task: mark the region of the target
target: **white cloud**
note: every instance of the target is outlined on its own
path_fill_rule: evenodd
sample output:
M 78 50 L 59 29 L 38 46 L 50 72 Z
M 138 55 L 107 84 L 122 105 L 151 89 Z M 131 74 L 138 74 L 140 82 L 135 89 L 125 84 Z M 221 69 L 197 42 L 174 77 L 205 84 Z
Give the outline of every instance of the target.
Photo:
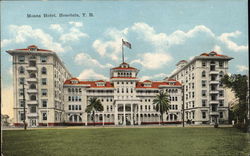
M 90 69 L 85 69 L 87 70 L 83 70 L 78 77 L 79 79 L 84 80 L 94 79 L 97 80 L 108 80 L 108 77 L 106 77 L 103 75 L 95 72 L 94 70 Z
M 114 66 L 110 64 L 107 64 L 103 65 L 99 63 L 96 59 L 94 59 L 89 55 L 85 53 L 79 53 L 75 56 L 74 60 L 77 64 L 82 65 L 97 66 L 101 68 L 110 68 Z
M 217 45 L 215 45 L 213 49 L 213 51 L 217 52 L 221 54 L 223 53 L 221 47 Z
M 195 37 L 196 35 L 200 33 L 204 33 L 212 37 L 215 37 L 214 33 L 208 28 L 206 26 L 202 25 L 195 26 L 194 28 L 186 32 L 179 30 L 176 31 L 169 35 L 168 35 L 164 33 L 156 33 L 156 32 L 153 27 L 152 27 L 145 23 L 136 23 L 132 26 L 132 30 L 139 34 L 142 39 L 151 43 L 158 48 L 165 48 L 169 47 L 173 45 L 181 44 L 189 38 Z
M 142 59 L 138 59 L 131 61 L 131 64 L 135 63 L 139 63 L 140 64 L 144 67 L 148 69 L 158 69 L 162 67 L 172 60 L 172 58 L 169 54 L 162 52 L 159 52 L 155 53 L 146 53 L 142 55 Z
M 69 33 L 64 33 L 66 34 L 61 35 L 60 40 L 63 42 L 73 41 L 77 41 L 81 38 L 89 37 L 88 36 L 87 34 L 82 32 L 78 29 L 74 27 L 71 28 Z
M 126 36 L 128 32 L 128 28 L 126 28 L 122 30 L 113 29 L 109 29 L 104 33 L 105 35 L 106 36 L 111 38 L 112 39 L 108 41 L 104 41 L 100 39 L 95 40 L 92 45 L 92 46 L 100 56 L 105 57 L 103 56 L 108 57 L 114 61 L 119 61 L 119 55 L 121 55 L 121 46 L 122 42 L 121 40 L 122 38 L 126 40 Z
M 248 45 L 239 45 L 234 42 L 231 40 L 229 39 L 232 37 L 236 37 L 240 35 L 241 33 L 240 31 L 236 31 L 234 32 L 228 33 L 224 33 L 219 36 L 218 39 L 227 46 L 227 48 L 231 50 L 236 52 L 243 51 L 248 51 Z
M 6 46 L 10 44 L 17 43 L 24 43 L 28 41 L 28 40 L 31 41 L 33 40 L 38 42 L 42 44 L 44 48 L 56 51 L 57 52 L 64 52 L 66 48 L 71 48 L 68 46 L 69 47 L 64 47 L 59 43 L 54 41 L 53 37 L 50 35 L 46 33 L 41 29 L 34 29 L 29 25 L 23 25 L 19 26 L 15 25 L 10 25 L 9 28 L 10 31 L 14 37 L 11 39 L 5 39 L 2 41 L 3 45 L 1 46 Z
M 81 22 L 76 22 L 70 21 L 69 24 L 73 25 L 75 27 L 82 27 L 83 25 L 83 23 Z
M 162 80 L 166 77 L 168 76 L 168 75 L 164 73 L 159 73 L 161 74 L 157 74 L 152 76 L 143 76 L 141 77 L 141 81 L 148 80 L 153 80 L 158 79 Z
M 53 30 L 55 30 L 61 33 L 63 32 L 63 29 L 60 24 L 51 24 L 49 28 Z
M 238 71 L 243 72 L 248 71 L 249 67 L 248 69 L 248 66 L 240 65 L 235 66 L 237 67 Z

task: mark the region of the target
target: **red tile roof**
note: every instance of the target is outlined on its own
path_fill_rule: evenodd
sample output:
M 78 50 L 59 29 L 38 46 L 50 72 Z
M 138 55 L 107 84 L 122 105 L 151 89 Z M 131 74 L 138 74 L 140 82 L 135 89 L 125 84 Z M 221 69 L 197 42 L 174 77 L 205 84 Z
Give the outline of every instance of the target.
M 31 45 L 26 48 L 20 49 L 14 49 L 17 50 L 26 51 L 30 51 L 31 48 L 36 48 L 37 51 L 42 51 L 49 52 L 53 52 L 51 50 L 41 49 L 40 49 L 35 45 Z
M 213 51 L 212 51 L 208 53 L 203 53 L 199 56 L 216 56 L 227 57 L 229 56 L 218 54 L 217 52 Z
M 139 82 L 136 84 L 136 88 L 159 88 L 160 85 L 171 85 L 167 82 L 152 82 L 151 87 L 145 87 L 143 84 L 143 82 Z M 181 83 L 177 81 L 176 80 L 175 86 L 181 86 Z
M 136 79 L 136 77 L 111 77 L 111 79 L 114 78 L 119 78 L 132 79 Z

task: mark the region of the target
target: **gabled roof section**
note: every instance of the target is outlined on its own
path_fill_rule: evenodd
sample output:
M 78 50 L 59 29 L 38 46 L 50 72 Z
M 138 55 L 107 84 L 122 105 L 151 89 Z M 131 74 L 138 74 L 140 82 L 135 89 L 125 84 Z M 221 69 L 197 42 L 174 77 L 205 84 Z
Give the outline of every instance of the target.
M 48 52 L 53 52 L 51 50 L 41 49 L 39 48 L 35 45 L 31 45 L 26 48 L 20 49 L 8 50 L 10 51 L 14 51 L 27 52 L 41 51 Z
M 149 85 L 151 86 L 145 85 L 145 81 L 143 82 L 137 82 L 136 87 L 137 88 L 158 88 L 163 85 L 166 86 L 182 86 L 180 82 L 175 80 L 171 80 L 171 82 L 175 82 L 171 84 L 170 82 L 161 81 L 157 81 L 153 82 L 155 81 L 149 81 L 149 80 L 146 82 L 151 82 L 151 85 Z
M 82 85 L 86 85 L 90 88 L 114 88 L 113 84 L 110 82 L 101 80 L 93 81 L 80 81 L 80 80 L 76 78 L 72 78 L 70 79 L 65 81 L 64 84 L 65 85 L 76 85 L 74 86 Z M 104 85 L 99 86 L 98 83 L 104 83 Z M 78 83 L 75 83 L 76 82 Z
M 132 67 L 130 67 L 128 63 L 122 62 L 124 63 L 122 63 L 117 67 L 112 68 L 112 69 L 121 70 L 138 70 L 136 68 Z

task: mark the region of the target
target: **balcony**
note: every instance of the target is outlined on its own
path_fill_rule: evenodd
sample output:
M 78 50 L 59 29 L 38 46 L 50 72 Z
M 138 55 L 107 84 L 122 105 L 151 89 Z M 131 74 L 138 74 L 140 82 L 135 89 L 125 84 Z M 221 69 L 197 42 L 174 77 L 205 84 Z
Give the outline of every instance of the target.
M 36 100 L 28 100 L 27 103 L 27 105 L 38 105 L 38 101 Z
M 29 113 L 28 112 L 27 117 L 38 117 L 38 113 Z
M 27 78 L 27 82 L 37 82 L 37 78 Z
M 35 66 L 30 66 L 26 68 L 28 72 L 29 71 L 37 71 L 37 67 Z
M 27 89 L 27 93 L 32 94 L 37 94 L 38 93 L 37 89 Z
M 220 92 L 217 90 L 210 90 L 209 93 L 212 94 L 218 94 Z
M 219 112 L 217 111 L 210 111 L 210 115 L 213 116 L 219 116 Z
M 212 70 L 208 73 L 212 75 L 213 74 L 219 74 L 219 71 L 213 70 Z
M 210 84 L 219 84 L 220 83 L 219 80 L 210 80 Z
M 219 101 L 217 100 L 212 100 L 208 103 L 213 104 L 219 104 Z

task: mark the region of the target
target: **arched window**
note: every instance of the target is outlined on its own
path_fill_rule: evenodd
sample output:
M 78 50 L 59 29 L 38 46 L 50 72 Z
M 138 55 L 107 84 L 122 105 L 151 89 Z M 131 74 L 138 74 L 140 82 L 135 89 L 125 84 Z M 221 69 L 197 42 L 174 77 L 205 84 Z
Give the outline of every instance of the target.
M 41 72 L 41 74 L 47 74 L 47 69 L 44 67 L 42 67 Z
M 34 73 L 30 73 L 30 78 L 36 78 L 36 74 Z
M 224 75 L 224 72 L 222 71 L 220 71 L 219 76 L 221 79 Z
M 30 98 L 30 100 L 36 100 L 36 96 L 35 95 L 31 95 Z
M 22 66 L 20 67 L 19 68 L 19 74 L 24 74 L 25 72 L 25 70 L 23 66 Z
M 35 84 L 31 84 L 30 87 L 30 89 L 36 89 L 36 85 Z
M 206 72 L 204 70 L 202 73 L 202 77 L 206 77 Z

